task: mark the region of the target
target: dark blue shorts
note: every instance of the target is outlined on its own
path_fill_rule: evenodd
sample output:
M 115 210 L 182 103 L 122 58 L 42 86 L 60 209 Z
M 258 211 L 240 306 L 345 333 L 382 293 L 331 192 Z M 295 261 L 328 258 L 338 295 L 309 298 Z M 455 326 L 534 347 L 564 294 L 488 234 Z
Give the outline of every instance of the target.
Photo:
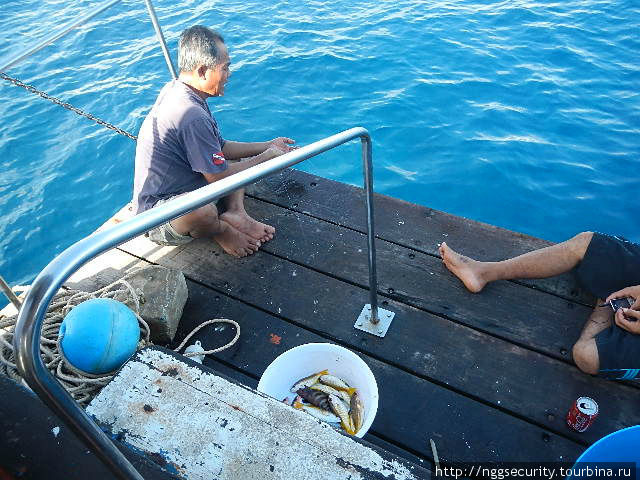
M 640 245 L 633 243 L 621 238 L 598 233 L 594 233 L 593 237 L 583 259 L 576 269 L 577 276 L 583 287 L 592 294 L 600 299 L 605 299 L 610 294 L 629 286 L 640 285 Z M 600 375 L 610 378 L 630 380 L 640 375 L 640 335 L 633 334 L 619 327 L 613 323 L 610 327 L 599 333 L 595 338 L 598 350 L 600 366 Z

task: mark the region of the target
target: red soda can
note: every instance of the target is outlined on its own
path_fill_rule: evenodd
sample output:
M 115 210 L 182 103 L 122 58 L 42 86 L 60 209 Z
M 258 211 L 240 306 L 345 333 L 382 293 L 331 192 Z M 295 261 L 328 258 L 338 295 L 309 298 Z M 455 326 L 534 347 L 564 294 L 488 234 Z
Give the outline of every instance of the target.
M 567 423 L 570 427 L 579 432 L 583 432 L 587 430 L 589 426 L 593 423 L 598 414 L 598 404 L 592 399 L 588 397 L 580 397 L 574 402 L 567 415 Z

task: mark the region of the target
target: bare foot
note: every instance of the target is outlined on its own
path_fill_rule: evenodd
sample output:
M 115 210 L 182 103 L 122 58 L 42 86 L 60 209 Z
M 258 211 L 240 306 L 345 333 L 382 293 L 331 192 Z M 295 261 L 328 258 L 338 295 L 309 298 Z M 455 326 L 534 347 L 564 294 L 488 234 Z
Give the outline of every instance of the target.
M 467 289 L 474 293 L 478 293 L 483 289 L 487 282 L 482 278 L 480 270 L 480 262 L 460 254 L 454 251 L 443 242 L 440 246 L 439 249 L 444 265 L 458 278 L 462 281 Z
M 254 253 L 260 246 L 260 241 L 253 238 L 230 225 L 222 220 L 220 220 L 220 224 L 223 229 L 222 233 L 217 234 L 213 236 L 214 240 L 229 254 L 237 258 L 245 257 Z
M 272 239 L 275 232 L 275 228 L 269 225 L 259 222 L 252 218 L 245 212 L 228 211 L 220 215 L 220 219 L 225 221 L 239 231 L 249 236 L 263 244 Z

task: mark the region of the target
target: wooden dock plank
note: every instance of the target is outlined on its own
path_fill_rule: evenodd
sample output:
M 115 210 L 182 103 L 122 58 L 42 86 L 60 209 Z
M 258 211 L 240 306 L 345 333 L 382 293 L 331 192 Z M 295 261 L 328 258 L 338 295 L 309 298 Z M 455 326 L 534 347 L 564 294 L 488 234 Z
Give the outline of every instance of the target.
M 372 430 L 400 446 L 404 446 L 426 457 L 431 457 L 427 438 L 435 438 L 443 459 L 460 461 L 509 459 L 518 460 L 533 460 L 531 452 L 535 452 L 536 460 L 574 460 L 583 448 L 572 441 L 413 375 L 377 359 L 361 354 L 376 376 L 380 389 L 381 405 Z M 202 321 L 221 316 L 234 319 L 240 323 L 243 332 L 236 346 L 217 355 L 221 360 L 257 377 L 276 356 L 288 349 L 304 343 L 331 340 L 331 336 L 317 334 L 220 293 L 216 294 L 206 287 L 189 281 L 189 300 L 188 300 L 178 334 L 180 338 Z M 208 330 L 198 337 L 206 347 L 225 344 L 233 335 L 232 328 L 222 327 L 218 329 Z M 110 260 L 109 265 L 129 264 L 130 260 Z M 507 437 L 502 434 L 505 428 L 514 434 Z M 280 342 L 273 342 L 273 334 L 280 338 Z M 520 446 L 527 445 L 527 450 Z
M 468 292 L 457 278 L 450 274 L 438 258 L 387 241 L 377 240 L 376 245 L 378 281 L 378 291 L 387 297 L 446 317 L 461 323 L 543 352 L 560 359 L 569 359 L 571 348 L 579 336 L 591 308 L 510 282 L 498 282 L 491 284 L 479 295 Z M 278 235 L 263 247 L 264 250 L 297 263 L 361 286 L 368 288 L 368 271 L 366 235 L 297 212 L 289 211 L 261 201 L 247 202 L 251 212 L 268 223 L 278 225 Z
M 459 217 L 387 196 L 376 194 L 374 202 L 376 236 L 438 257 L 437 246 L 443 241 L 465 254 L 482 260 L 495 261 L 521 254 L 531 250 L 548 246 L 551 242 L 483 223 Z M 301 212 L 307 212 L 312 215 L 366 233 L 364 194 L 362 189 L 293 169 L 289 169 L 279 174 L 267 178 L 250 187 L 248 191 L 259 198 Z M 593 298 L 577 286 L 573 274 L 566 274 L 554 278 L 541 280 L 522 280 L 525 284 L 587 304 L 592 304 Z
M 368 300 L 368 291 L 262 252 L 243 260 L 234 259 L 222 253 L 210 242 L 194 242 L 188 246 L 172 249 L 166 257 L 145 239 L 140 238 L 121 246 L 127 251 L 168 267 L 181 269 L 188 276 L 242 301 L 326 335 L 414 373 L 452 387 L 536 423 L 580 441 L 591 442 L 612 431 L 640 422 L 640 416 L 629 400 L 629 395 L 637 395 L 637 391 L 628 387 L 585 375 L 574 367 L 420 310 L 392 301 L 386 307 L 396 312 L 397 318 L 386 338 L 382 341 L 352 328 L 362 307 Z M 564 425 L 564 415 L 575 398 L 587 394 L 599 399 L 607 398 L 607 408 L 616 414 L 604 417 L 585 434 L 572 433 Z M 510 288 L 532 291 L 512 284 Z

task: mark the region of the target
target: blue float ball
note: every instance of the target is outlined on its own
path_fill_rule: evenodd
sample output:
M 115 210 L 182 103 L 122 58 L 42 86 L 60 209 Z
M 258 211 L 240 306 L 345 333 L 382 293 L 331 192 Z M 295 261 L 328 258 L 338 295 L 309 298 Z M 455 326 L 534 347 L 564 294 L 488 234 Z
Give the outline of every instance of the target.
M 88 300 L 78 305 L 66 315 L 62 323 L 59 334 L 62 339 L 60 343 L 65 358 L 75 367 L 85 372 L 96 374 L 102 374 L 114 371 L 120 367 L 136 350 L 140 335 L 138 321 L 132 310 L 122 303 L 111 299 L 102 298 Z

